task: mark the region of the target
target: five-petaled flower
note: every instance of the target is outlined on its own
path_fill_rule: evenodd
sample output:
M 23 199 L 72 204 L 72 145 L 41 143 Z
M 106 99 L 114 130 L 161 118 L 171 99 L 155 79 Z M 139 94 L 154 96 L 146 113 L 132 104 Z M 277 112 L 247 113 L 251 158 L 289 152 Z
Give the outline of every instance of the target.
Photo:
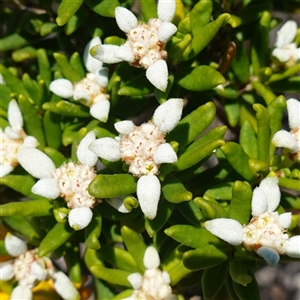
M 93 152 L 88 149 L 89 144 L 96 139 L 95 134 L 92 130 L 86 134 L 79 144 L 77 150 L 78 163 L 71 162 L 67 162 L 56 168 L 52 160 L 43 152 L 35 148 L 23 147 L 18 151 L 18 159 L 23 168 L 30 174 L 40 180 L 32 187 L 32 192 L 50 199 L 55 199 L 60 196 L 67 202 L 67 206 L 71 209 L 68 215 L 68 219 L 70 226 L 77 230 L 85 228 L 90 222 L 92 218 L 92 213 L 91 208 L 97 204 L 100 200 L 93 197 L 89 194 L 87 190 L 90 183 L 96 176 L 94 168 L 97 162 L 98 158 Z
M 291 131 L 289 132 L 285 130 L 281 130 L 275 133 L 271 142 L 278 147 L 282 147 L 287 149 L 290 153 L 289 158 L 297 162 L 300 162 L 300 102 L 295 99 L 288 99 L 287 102 L 288 117 L 289 125 Z
M 109 96 L 106 92 L 106 88 L 108 83 L 108 69 L 101 66 L 104 64 L 100 61 L 92 57 L 89 52 L 94 45 L 101 44 L 101 41 L 99 37 L 95 37 L 86 45 L 84 53 L 84 60 L 86 68 L 88 71 L 85 78 L 80 81 L 73 84 L 72 82 L 66 79 L 57 79 L 51 82 L 49 88 L 51 91 L 59 96 L 67 99 L 73 97 L 74 100 L 79 102 L 86 106 L 90 107 L 90 114 L 95 118 L 103 122 L 107 121 L 110 108 Z
M 96 58 L 106 63 L 117 63 L 125 60 L 134 66 L 146 69 L 146 76 L 151 83 L 158 89 L 165 91 L 168 83 L 168 69 L 166 61 L 167 53 L 164 49 L 166 44 L 173 34 L 177 31 L 177 27 L 171 23 L 176 9 L 176 0 L 159 0 L 157 8 L 158 18 L 150 19 L 148 24 L 142 23 L 139 24 L 137 19 L 133 13 L 125 8 L 118 6 L 115 10 L 116 21 L 119 27 L 127 36 L 127 41 L 122 46 L 110 45 L 98 45 L 91 50 L 91 54 Z
M 0 280 L 6 281 L 14 278 L 18 282 L 16 287 L 13 290 L 9 299 L 16 300 L 22 299 L 25 300 L 32 300 L 32 290 L 40 281 L 53 279 L 54 283 L 54 287 L 58 294 L 65 300 L 79 300 L 80 296 L 79 293 L 71 281 L 63 272 L 55 270 L 51 260 L 47 256 L 39 257 L 37 248 L 30 250 L 27 249 L 27 245 L 23 240 L 9 233 L 7 233 L 4 240 L 4 243 L 6 250 L 14 259 L 0 263 Z
M 272 55 L 277 61 L 280 65 L 284 65 L 290 67 L 294 65 L 299 61 L 300 57 L 300 48 L 297 47 L 294 41 L 296 37 L 297 33 L 297 24 L 294 20 L 289 20 L 283 25 L 277 33 L 277 37 L 274 50 L 272 51 Z
M 106 137 L 98 139 L 91 144 L 88 148 L 100 157 L 109 161 L 114 162 L 122 159 L 125 163 L 129 165 L 129 172 L 139 178 L 137 182 L 137 195 L 141 209 L 147 218 L 152 219 L 156 217 L 161 190 L 160 182 L 156 175 L 158 174 L 161 163 L 173 163 L 177 161 L 177 156 L 170 144 L 165 141 L 165 133 L 170 132 L 177 124 L 181 117 L 183 106 L 183 99 L 172 98 L 168 100 L 157 108 L 153 116 L 153 120 L 136 127 L 132 121 L 123 121 L 115 123 L 115 128 L 121 134 L 114 139 Z
M 6 127 L 4 131 L 0 128 L 0 178 L 8 174 L 13 171 L 15 167 L 19 164 L 17 157 L 17 153 L 19 148 L 24 146 L 29 147 L 36 147 L 38 144 L 37 140 L 31 136 L 27 136 L 23 128 L 23 120 L 21 112 L 17 103 L 15 100 L 11 100 L 8 106 L 8 116 L 9 126 Z
M 143 299 L 148 300 L 152 299 L 159 300 L 177 299 L 176 295 L 172 294 L 172 290 L 170 286 L 171 279 L 169 273 L 165 271 L 159 270 L 160 260 L 157 250 L 153 246 L 149 246 L 146 250 L 144 255 L 143 262 L 146 269 L 143 275 L 139 273 L 134 273 L 128 276 L 128 280 L 131 284 L 134 289 L 133 294 L 129 297 L 123 300 L 136 300 Z
M 291 237 L 285 231 L 291 224 L 292 217 L 290 212 L 284 213 L 279 215 L 275 210 L 279 204 L 280 200 L 280 191 L 277 177 L 267 177 L 261 181 L 260 185 L 254 189 L 252 199 L 252 218 L 249 224 L 242 226 L 237 220 L 224 218 L 219 218 L 207 221 L 204 224 L 205 228 L 213 234 L 227 242 L 235 246 L 243 244 L 246 249 L 250 251 L 254 250 L 259 255 L 265 259 L 271 266 L 275 266 L 279 261 L 280 255 L 285 254 L 291 257 L 300 258 L 300 235 Z

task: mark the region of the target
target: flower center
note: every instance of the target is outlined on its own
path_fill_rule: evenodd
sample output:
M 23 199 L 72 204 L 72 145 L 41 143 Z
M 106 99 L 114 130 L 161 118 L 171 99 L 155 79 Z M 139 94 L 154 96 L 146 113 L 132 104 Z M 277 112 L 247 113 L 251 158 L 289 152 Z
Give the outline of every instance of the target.
M 18 165 L 17 154 L 19 147 L 23 145 L 23 143 L 25 136 L 26 136 L 24 132 L 21 133 L 23 133 L 21 137 L 16 139 L 9 138 L 6 134 L 6 133 L 1 130 L 0 131 L 0 165 L 9 165 L 13 167 L 17 166 Z
M 97 82 L 93 73 L 87 73 L 86 77 L 74 85 L 75 86 L 74 91 L 74 97 L 73 95 L 74 100 L 82 100 L 84 101 L 79 101 L 83 104 L 90 107 L 94 104 L 98 103 L 100 100 L 105 99 L 109 100 L 109 96 L 110 95 L 106 94 L 106 89 L 100 86 Z
M 158 173 L 159 165 L 155 164 L 153 157 L 154 153 L 160 145 L 165 143 L 164 134 L 150 121 L 139 126 L 136 126 L 134 131 L 128 134 L 124 135 L 120 135 L 119 139 L 121 155 L 122 159 L 126 164 L 130 165 L 129 170 L 134 176 L 138 177 L 150 174 L 155 175 Z
M 276 251 L 280 254 L 285 254 L 285 243 L 289 238 L 284 228 L 282 228 L 278 221 L 278 212 L 268 212 L 258 216 L 252 218 L 250 223 L 244 227 L 244 234 L 243 243 L 247 250 L 256 250 L 262 246 L 274 249 Z
M 150 19 L 148 24 L 140 24 L 135 28 L 130 31 L 127 36 L 128 38 L 124 46 L 129 46 L 133 53 L 135 60 L 131 64 L 137 67 L 141 67 L 146 69 L 150 66 L 156 61 L 162 59 L 166 60 L 167 56 L 167 52 L 163 50 L 165 44 L 159 40 L 158 34 L 158 30 L 162 22 L 160 19 Z
M 88 186 L 92 180 L 96 177 L 96 173 L 92 167 L 78 163 L 77 165 L 72 162 L 64 164 L 60 167 L 54 171 L 53 175 L 55 179 L 56 179 L 60 189 L 60 196 L 66 200 L 69 208 L 84 207 L 93 207 L 98 200 L 90 195 L 88 192 Z

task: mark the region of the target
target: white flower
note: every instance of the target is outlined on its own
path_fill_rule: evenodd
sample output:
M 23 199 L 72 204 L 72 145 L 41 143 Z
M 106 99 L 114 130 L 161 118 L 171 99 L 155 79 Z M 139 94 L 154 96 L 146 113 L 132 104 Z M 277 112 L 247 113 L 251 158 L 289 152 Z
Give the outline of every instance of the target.
M 97 45 L 91 50 L 91 54 L 97 59 L 106 63 L 117 63 L 125 60 L 134 66 L 146 69 L 146 76 L 153 85 L 160 90 L 165 91 L 167 87 L 168 79 L 168 69 L 166 61 L 167 53 L 164 49 L 166 44 L 173 34 L 177 31 L 177 27 L 171 23 L 176 9 L 176 0 L 171 0 L 167 1 L 163 0 L 159 0 L 157 8 L 158 18 L 149 20 L 148 24 L 142 23 L 139 24 L 137 19 L 133 13 L 125 8 L 118 6 L 115 10 L 116 21 L 119 27 L 127 36 L 127 41 L 122 46 L 106 45 Z
M 179 121 L 181 117 L 183 106 L 183 100 L 174 98 L 168 100 L 157 108 L 153 116 L 153 120 L 136 127 L 131 121 L 124 121 L 116 123 L 115 126 L 120 135 L 114 139 L 110 138 L 100 138 L 93 142 L 88 148 L 102 158 L 112 162 L 122 159 L 125 163 L 129 165 L 129 172 L 139 178 L 137 184 L 137 194 L 140 205 L 143 212 L 147 218 L 152 219 L 156 218 L 157 208 L 161 191 L 159 179 L 155 176 L 159 173 L 159 168 L 161 163 L 173 163 L 177 161 L 177 156 L 170 144 L 166 143 L 165 138 L 165 133 L 171 131 Z
M 65 300 L 76 300 L 80 298 L 78 292 L 68 277 L 63 273 L 64 277 L 60 276 L 61 271 L 56 273 L 51 260 L 47 257 L 39 257 L 37 248 L 31 250 L 27 250 L 27 246 L 25 242 L 9 233 L 7 233 L 4 241 L 5 247 L 9 254 L 16 257 L 8 262 L 0 263 L 0 280 L 6 281 L 14 278 L 18 282 L 16 287 L 13 290 L 9 299 L 16 300 L 22 299 L 27 300 L 32 300 L 32 290 L 39 282 L 53 278 L 54 280 L 54 286 L 59 295 Z M 15 247 L 21 247 L 18 249 Z
M 17 103 L 15 100 L 11 100 L 8 106 L 8 120 L 10 126 L 6 127 L 4 131 L 0 128 L 0 178 L 8 174 L 13 171 L 15 167 L 19 164 L 17 157 L 17 153 L 19 148 L 23 146 L 30 147 L 36 147 L 38 144 L 37 140 L 31 136 L 27 136 L 23 128 L 23 120 L 21 112 Z
M 275 210 L 279 204 L 280 200 L 280 192 L 277 177 L 269 177 L 262 180 L 259 186 L 254 189 L 252 199 L 252 218 L 249 224 L 242 226 L 237 220 L 222 218 L 210 220 L 204 223 L 205 228 L 213 234 L 227 242 L 235 246 L 242 243 L 246 249 L 250 251 L 254 250 L 259 255 L 263 257 L 270 265 L 275 266 L 280 259 L 279 255 L 285 254 L 291 257 L 300 258 L 300 247 L 299 240 L 300 236 L 289 237 L 285 230 L 290 226 L 292 218 L 291 213 L 284 213 L 280 215 Z
M 297 24 L 294 20 L 290 20 L 285 23 L 277 33 L 277 38 L 275 44 L 275 48 L 272 53 L 273 57 L 274 57 L 278 60 L 280 64 L 284 64 L 288 67 L 295 65 L 300 58 L 300 50 L 293 41 L 295 40 L 297 33 Z
M 49 157 L 41 151 L 33 148 L 23 147 L 18 151 L 18 159 L 23 168 L 34 177 L 39 178 L 37 182 L 32 188 L 32 192 L 50 199 L 54 199 L 60 196 L 65 199 L 67 205 L 71 210 L 69 217 L 69 223 L 75 230 L 79 230 L 85 227 L 90 223 L 92 216 L 91 208 L 97 204 L 100 200 L 90 196 L 87 190 L 89 184 L 96 176 L 94 168 L 97 162 L 97 156 L 88 149 L 88 145 L 95 140 L 95 134 L 92 130 L 84 137 L 78 146 L 77 151 L 78 163 L 66 162 L 57 169 Z
M 72 98 L 86 106 L 90 107 L 90 114 L 95 118 L 103 122 L 107 122 L 110 107 L 109 96 L 106 92 L 106 88 L 108 83 L 108 69 L 103 67 L 102 66 L 102 62 L 94 58 L 89 54 L 89 50 L 94 46 L 101 43 L 100 37 L 95 37 L 86 45 L 84 53 L 84 60 L 86 68 L 88 71 L 85 78 L 80 81 L 73 84 L 72 82 L 66 79 L 57 79 L 51 82 L 49 87 L 52 92 L 64 98 Z
M 159 300 L 176 299 L 172 293 L 172 290 L 170 286 L 171 281 L 168 272 L 162 271 L 158 268 L 160 264 L 160 259 L 157 250 L 153 246 L 149 246 L 146 250 L 144 256 L 144 266 L 147 268 L 142 276 L 140 273 L 134 273 L 128 276 L 128 280 L 131 284 L 134 289 L 133 295 L 123 300 L 127 300 L 152 299 Z
M 300 162 L 300 102 L 295 99 L 287 99 L 287 105 L 289 125 L 291 131 L 289 132 L 285 130 L 281 130 L 275 133 L 273 137 L 272 142 L 274 144 L 278 147 L 283 147 L 287 149 L 290 153 L 289 158 L 297 162 Z

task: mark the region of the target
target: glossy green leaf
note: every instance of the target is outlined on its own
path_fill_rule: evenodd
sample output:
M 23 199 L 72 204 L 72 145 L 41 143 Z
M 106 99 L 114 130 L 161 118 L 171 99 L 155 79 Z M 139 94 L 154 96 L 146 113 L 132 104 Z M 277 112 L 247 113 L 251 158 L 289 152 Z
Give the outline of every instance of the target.
M 228 267 L 228 262 L 226 261 L 214 267 L 213 267 L 205 269 L 202 276 L 201 280 L 204 298 L 205 299 L 212 299 L 219 292 L 225 281 L 226 275 L 227 277 Z
M 229 162 L 236 171 L 247 180 L 249 181 L 253 181 L 255 179 L 255 175 L 251 170 L 248 164 L 249 157 L 248 156 L 244 151 L 242 147 L 238 144 L 233 142 L 227 142 L 226 144 L 221 147 L 221 149 L 224 154 Z
M 248 224 L 251 213 L 252 191 L 251 187 L 246 183 L 240 181 L 236 181 L 233 185 L 232 190 L 232 197 L 230 205 L 229 217 L 236 220 L 242 224 L 242 225 L 247 224 Z
M 228 122 L 231 127 L 235 127 L 238 125 L 240 117 L 240 106 L 238 101 L 234 100 L 229 100 L 229 99 L 224 103 L 224 107 Z
M 254 104 L 253 108 L 256 112 L 257 124 L 258 128 L 257 133 L 258 157 L 258 159 L 264 162 L 268 163 L 269 159 L 269 146 L 270 144 L 269 139 L 270 115 L 267 109 L 263 106 L 259 104 Z
M 61 120 L 58 114 L 56 114 L 50 111 L 46 111 L 43 118 L 43 124 L 46 141 L 48 146 L 55 149 L 59 149 L 61 145 L 61 139 L 62 133 L 60 121 Z
M 44 110 L 48 110 L 54 113 L 60 114 L 60 115 L 72 117 L 72 116 L 77 117 L 89 117 L 90 115 L 88 108 L 84 107 L 85 106 L 75 104 L 68 101 L 60 100 L 62 101 L 56 102 L 58 103 L 52 102 L 48 102 L 44 103 L 42 107 L 43 107 Z
M 44 151 L 51 159 L 54 163 L 57 168 L 61 166 L 61 165 L 67 161 L 66 157 L 60 152 L 57 150 L 49 147 L 45 147 L 44 150 Z
M 185 217 L 191 224 L 196 226 L 200 226 L 201 222 L 205 220 L 204 219 L 202 214 L 198 206 L 192 201 L 187 201 L 189 202 L 183 202 L 177 205 L 176 207 L 181 215 Z
M 126 247 L 129 252 L 135 260 L 140 270 L 144 272 L 145 268 L 143 261 L 144 254 L 147 247 L 140 235 L 137 232 L 126 226 L 122 226 L 121 229 L 121 233 Z
M 76 12 L 79 8 L 83 2 L 83 0 L 62 0 L 58 8 L 56 21 L 59 26 L 62 26 L 66 24 Z
M 147 21 L 152 18 L 157 18 L 157 6 L 155 1 L 153 0 L 140 0 L 139 2 L 141 9 L 142 15 L 144 19 L 145 22 L 149 22 Z
M 293 76 L 295 77 L 290 77 L 286 79 L 281 80 L 272 82 L 268 85 L 273 91 L 280 92 L 292 92 L 299 93 L 300 91 L 300 76 Z
M 41 242 L 39 246 L 38 253 L 39 257 L 42 257 L 53 251 L 66 242 L 72 235 L 75 231 L 74 229 L 70 227 L 68 223 L 64 223 L 56 223 L 53 228 L 49 231 Z
M 287 78 L 298 73 L 300 68 L 300 63 L 299 63 L 284 70 L 273 74 L 269 80 L 268 82 L 270 83 L 274 83 L 274 85 L 276 81 L 282 80 Z
M 162 184 L 162 191 L 163 195 L 167 201 L 174 203 L 180 203 L 184 201 L 190 201 L 193 197 L 192 193 L 186 189 L 182 183 L 177 178 L 173 176 L 169 176 Z
M 65 127 L 62 133 L 62 142 L 64 146 L 68 146 L 68 145 L 72 144 L 72 143 L 77 132 L 80 128 L 84 127 L 84 123 L 79 123 L 81 122 L 73 124 Z
M 134 290 L 132 289 L 127 289 L 123 291 L 117 295 L 109 299 L 114 300 L 120 300 L 128 298 L 130 298 L 134 292 Z
M 177 78 L 176 79 L 179 85 L 184 88 L 188 90 L 195 91 L 203 91 L 211 89 L 221 84 L 225 83 L 225 78 L 215 69 L 209 66 L 203 65 L 202 66 L 192 67 L 180 70 L 177 74 Z
M 99 214 L 97 210 L 94 210 L 93 213 L 93 217 L 90 223 L 85 229 L 85 243 L 86 247 L 91 249 L 96 250 L 100 248 L 100 244 L 99 239 L 98 239 L 101 233 L 102 223 L 102 218 L 100 214 Z
M 234 260 L 230 262 L 229 268 L 229 272 L 231 277 L 234 282 L 240 284 L 244 286 L 247 286 L 252 280 L 251 276 L 248 275 L 248 270 L 247 265 L 240 260 Z
M 94 11 L 98 14 L 105 17 L 115 17 L 115 8 L 120 5 L 119 1 L 115 0 L 102 0 L 101 2 L 97 0 L 85 0 L 85 3 Z
M 189 15 L 191 27 L 193 35 L 194 36 L 196 36 L 202 28 L 206 26 L 210 21 L 212 11 L 213 7 L 212 2 L 211 0 L 201 0 L 194 6 Z
M 40 97 L 39 92 L 39 87 L 36 81 L 32 80 L 28 74 L 26 73 L 24 73 L 22 77 L 22 81 L 26 90 L 27 90 L 30 95 L 30 98 L 34 100 L 36 103 Z
M 136 182 L 135 178 L 131 175 L 127 174 L 123 174 L 109 175 L 99 174 L 90 184 L 88 190 L 90 194 L 94 197 L 99 198 L 110 198 L 117 197 L 128 194 L 135 193 L 136 189 Z
M 185 146 L 190 143 L 199 135 L 210 125 L 214 118 L 216 113 L 216 108 L 213 102 L 208 102 L 201 106 L 200 106 L 188 115 L 181 120 L 177 125 L 167 136 L 167 141 L 177 141 L 179 144 L 179 150 Z
M 39 70 L 41 79 L 45 82 L 48 87 L 50 83 L 52 78 L 50 63 L 48 58 L 47 53 L 45 49 L 38 49 L 37 51 L 37 55 Z
M 223 218 L 227 218 L 228 216 L 228 214 L 222 206 L 216 201 L 212 199 L 211 200 L 207 200 L 203 198 L 199 197 L 196 197 L 194 200 L 195 204 L 199 207 L 200 207 L 203 215 L 206 219 Z
M 20 47 L 27 45 L 29 42 L 26 36 L 19 33 L 13 33 L 13 34 L 3 37 L 5 38 L 0 39 L 1 48 L 1 52 L 3 52 L 19 48 Z
M 276 97 L 276 95 L 271 91 L 269 87 L 257 81 L 256 82 L 252 82 L 252 85 L 257 92 L 262 96 L 268 106 Z
M 221 183 L 213 186 L 207 190 L 203 196 L 204 199 L 208 199 L 213 198 L 216 200 L 231 200 L 232 196 L 232 189 L 233 183 L 231 182 L 227 182 L 225 183 Z
M 158 206 L 157 213 L 156 217 L 152 220 L 146 219 L 145 224 L 145 228 L 149 236 L 152 237 L 164 226 L 170 217 L 174 209 L 174 203 L 172 203 L 163 199 L 160 199 Z
M 36 58 L 37 52 L 37 51 L 34 47 L 30 46 L 26 46 L 26 47 L 16 50 L 12 53 L 12 57 L 13 61 L 19 63 L 24 61 L 27 60 Z
M 44 37 L 52 33 L 57 31 L 59 27 L 58 28 L 57 24 L 50 22 L 46 22 L 48 23 L 44 23 L 41 27 L 40 30 L 40 34 L 43 38 Z
M 0 216 L 29 216 L 33 217 L 34 216 L 43 216 L 52 215 L 53 204 L 51 200 L 45 199 L 35 199 L 37 200 L 33 200 L 18 202 L 11 202 L 1 205 L 0 206 Z
M 192 272 L 192 271 L 185 267 L 181 259 L 180 261 L 167 271 L 169 274 L 171 279 L 172 285 L 175 285 L 182 279 Z
M 64 77 L 72 82 L 77 82 L 81 80 L 82 78 L 80 74 L 74 69 L 68 61 L 65 55 L 57 52 L 53 54 L 53 55 L 57 63 L 61 69 L 62 73 L 63 73 Z
M 258 156 L 257 137 L 256 133 L 253 127 L 249 121 L 245 120 L 241 128 L 239 137 L 240 145 L 248 156 L 252 158 L 257 158 Z
M 31 175 L 7 175 L 5 176 L 0 178 L 0 183 L 5 185 L 26 196 L 32 196 L 31 188 L 35 183 L 36 182 Z
M 103 265 L 95 264 L 90 269 L 91 273 L 96 277 L 109 282 L 109 283 L 124 286 L 129 288 L 132 287 L 127 278 L 131 273 L 131 272 L 116 269 L 112 269 L 104 267 Z
M 79 247 L 73 245 L 69 243 L 67 243 L 66 250 L 64 257 L 67 267 L 68 270 L 68 274 L 71 280 L 76 283 L 81 283 L 82 281 L 80 261 L 80 254 Z
M 88 14 L 87 10 L 83 9 L 78 9 L 73 16 L 69 19 L 64 28 L 66 35 L 70 35 L 74 33 L 83 23 L 86 19 L 88 15 Z
M 296 191 L 300 191 L 300 180 L 298 179 L 292 179 L 284 177 L 279 177 L 279 186 L 289 189 L 296 190 Z
M 80 75 L 83 79 L 86 75 L 86 71 L 83 62 L 79 53 L 77 52 L 75 52 L 71 55 L 70 60 L 70 64 Z
M 184 35 L 183 38 L 178 40 L 179 39 L 175 37 L 171 39 L 170 44 L 170 49 L 168 52 L 168 57 L 172 62 L 173 65 L 175 65 L 180 61 L 183 56 L 188 56 L 192 48 L 191 47 L 191 43 L 192 38 L 191 34 L 188 33 Z

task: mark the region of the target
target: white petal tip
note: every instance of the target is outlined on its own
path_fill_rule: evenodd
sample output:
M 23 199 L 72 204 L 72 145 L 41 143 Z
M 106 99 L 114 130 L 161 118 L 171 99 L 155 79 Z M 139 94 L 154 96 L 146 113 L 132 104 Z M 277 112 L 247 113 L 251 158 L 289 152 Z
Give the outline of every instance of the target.
M 150 246 L 146 249 L 143 260 L 144 266 L 148 269 L 155 269 L 159 267 L 160 263 L 160 259 L 157 251 L 155 247 L 151 246 Z
M 123 32 L 127 33 L 138 25 L 138 21 L 134 14 L 126 8 L 118 6 L 115 10 L 115 16 L 118 26 Z
M 66 99 L 73 97 L 74 88 L 73 83 L 66 79 L 57 79 L 51 82 L 49 87 L 50 91 L 59 96 Z
M 87 207 L 79 207 L 71 209 L 71 210 L 68 216 L 69 225 L 74 229 L 76 230 L 80 230 L 88 226 L 92 219 L 93 214 L 91 209 Z
M 119 143 L 115 140 L 111 138 L 100 138 L 90 144 L 89 149 L 102 158 L 112 162 L 118 161 L 121 157 L 120 149 L 119 147 Z
M 154 161 L 156 164 L 167 163 L 175 163 L 177 160 L 177 155 L 171 145 L 167 143 L 160 145 L 155 152 L 153 157 Z
M 142 278 L 141 274 L 137 273 L 132 273 L 134 274 L 130 274 L 127 278 L 130 283 L 135 290 L 138 290 L 142 285 Z
M 167 88 L 168 82 L 168 70 L 167 63 L 163 60 L 158 60 L 152 64 L 146 71 L 146 76 L 149 81 L 158 89 L 164 92 Z
M 26 252 L 27 250 L 27 244 L 26 242 L 10 233 L 7 233 L 4 240 L 6 251 L 12 256 L 16 257 Z
M 76 154 L 78 159 L 82 164 L 90 166 L 95 166 L 98 160 L 98 158 L 96 154 L 88 149 L 89 145 L 94 141 L 96 140 L 95 132 L 93 131 L 89 131 L 81 141 L 78 146 Z
M 134 131 L 135 127 L 134 123 L 131 121 L 127 120 L 125 121 L 121 121 L 114 124 L 115 129 L 120 133 L 123 134 L 128 134 Z
M 53 276 L 54 283 L 54 287 L 58 294 L 65 300 L 78 300 L 80 299 L 80 295 L 79 293 L 69 278 L 62 272 L 56 272 Z

